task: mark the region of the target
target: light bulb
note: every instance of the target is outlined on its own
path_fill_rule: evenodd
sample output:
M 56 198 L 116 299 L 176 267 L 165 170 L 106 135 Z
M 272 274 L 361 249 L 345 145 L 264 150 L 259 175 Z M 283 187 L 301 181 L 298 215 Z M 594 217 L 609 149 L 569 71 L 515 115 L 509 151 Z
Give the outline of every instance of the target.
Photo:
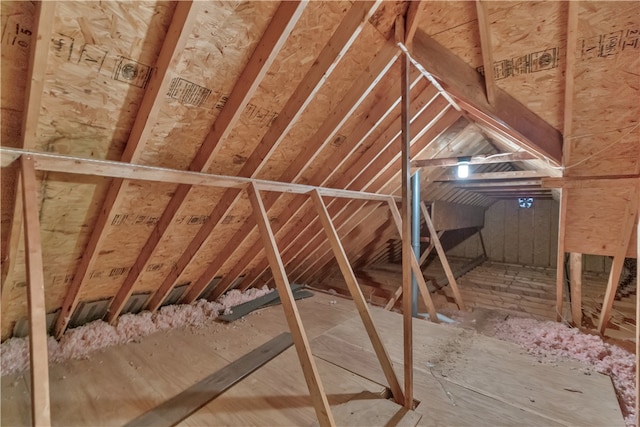
M 467 178 L 469 174 L 469 165 L 464 163 L 462 163 L 457 165 L 457 174 L 458 178 Z

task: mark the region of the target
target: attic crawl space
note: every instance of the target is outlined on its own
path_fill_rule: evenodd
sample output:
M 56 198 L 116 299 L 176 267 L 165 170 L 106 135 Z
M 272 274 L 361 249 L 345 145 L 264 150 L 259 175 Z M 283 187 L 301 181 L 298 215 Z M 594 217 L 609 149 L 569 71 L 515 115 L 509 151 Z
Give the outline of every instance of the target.
M 1 424 L 6 425 L 509 425 L 638 425 L 638 211 L 640 204 L 640 3 L 636 1 L 42 1 L 1 1 L 1 314 Z

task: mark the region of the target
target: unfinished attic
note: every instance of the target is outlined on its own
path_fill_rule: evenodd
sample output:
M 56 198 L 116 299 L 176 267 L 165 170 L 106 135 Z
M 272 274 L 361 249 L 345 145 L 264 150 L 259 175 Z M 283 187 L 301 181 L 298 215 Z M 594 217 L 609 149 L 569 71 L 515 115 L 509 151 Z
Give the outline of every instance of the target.
M 640 201 L 640 1 L 573 1 L 173 1 L 2 1 L 1 67 L 1 424 L 9 426 L 394 425 L 525 425 L 638 426 L 638 212 Z

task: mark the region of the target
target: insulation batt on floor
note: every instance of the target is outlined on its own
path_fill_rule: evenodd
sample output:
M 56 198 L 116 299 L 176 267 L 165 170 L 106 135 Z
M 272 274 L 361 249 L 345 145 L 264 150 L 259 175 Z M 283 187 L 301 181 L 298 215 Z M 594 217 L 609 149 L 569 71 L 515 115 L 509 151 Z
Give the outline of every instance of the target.
M 220 298 L 215 302 L 211 302 L 201 299 L 191 304 L 171 305 L 163 307 L 155 313 L 144 311 L 138 314 L 127 314 L 120 316 L 115 327 L 101 320 L 95 321 L 67 331 L 58 343 L 53 337 L 48 337 L 49 362 L 57 362 L 88 357 L 91 352 L 111 346 L 131 342 L 159 331 L 185 326 L 199 326 L 210 320 L 214 319 L 222 312 L 229 313 L 234 306 L 253 300 L 273 291 L 265 286 L 261 289 L 252 288 L 244 292 L 232 290 Z M 7 375 L 29 368 L 29 346 L 28 337 L 8 339 L 0 345 L 0 367 L 2 376 Z
M 495 323 L 495 336 L 500 339 L 518 344 L 533 355 L 551 361 L 555 358 L 568 358 L 576 360 L 594 368 L 596 371 L 611 377 L 627 426 L 637 425 L 637 415 L 635 411 L 635 398 L 636 394 L 635 379 L 636 359 L 635 355 L 619 347 L 606 343 L 598 336 L 582 333 L 578 329 L 569 327 L 562 323 L 550 321 L 542 321 L 526 318 L 510 318 Z

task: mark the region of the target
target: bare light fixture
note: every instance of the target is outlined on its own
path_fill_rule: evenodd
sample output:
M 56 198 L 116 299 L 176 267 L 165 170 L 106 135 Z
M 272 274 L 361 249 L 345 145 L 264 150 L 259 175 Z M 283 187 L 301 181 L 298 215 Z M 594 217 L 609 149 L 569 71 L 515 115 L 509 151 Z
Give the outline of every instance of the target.
M 467 178 L 469 174 L 469 166 L 471 159 L 471 157 L 460 157 L 458 158 L 457 169 L 457 177 L 460 178 Z

